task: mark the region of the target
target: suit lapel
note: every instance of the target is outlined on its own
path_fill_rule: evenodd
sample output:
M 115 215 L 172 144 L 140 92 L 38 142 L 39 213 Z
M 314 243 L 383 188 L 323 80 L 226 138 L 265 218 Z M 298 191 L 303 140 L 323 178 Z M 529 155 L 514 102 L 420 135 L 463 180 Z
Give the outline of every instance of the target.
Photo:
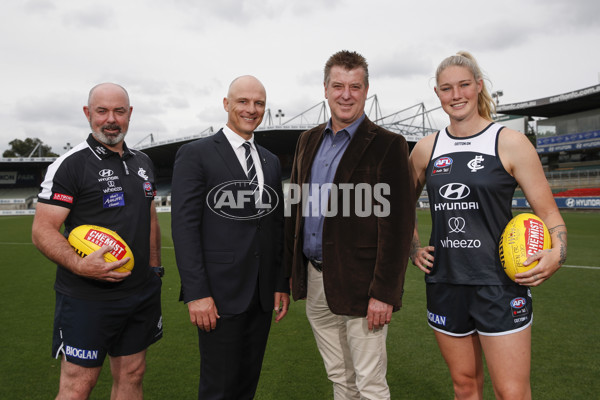
M 338 166 L 334 179 L 334 183 L 344 183 L 348 182 L 354 170 L 360 161 L 363 155 L 369 146 L 376 133 L 373 125 L 369 119 L 366 116 L 364 120 L 359 126 L 342 157 Z
M 271 184 L 273 177 L 274 179 L 271 169 L 270 170 L 271 166 L 267 161 L 266 157 L 265 157 L 263 152 L 263 148 L 256 143 L 256 141 L 255 140 L 255 145 L 259 158 L 261 165 L 262 171 L 263 173 L 264 183 Z
M 325 129 L 325 125 L 323 125 L 322 129 L 318 129 L 312 132 L 310 137 L 307 139 L 307 143 L 305 148 L 303 154 L 301 165 L 301 171 L 299 179 L 299 183 L 307 183 L 309 182 L 312 165 L 318 149 L 323 138 L 323 130 Z
M 238 159 L 231 145 L 225 136 L 222 130 L 219 130 L 213 137 L 214 142 L 216 150 L 219 154 L 223 160 L 225 165 L 231 174 L 234 180 L 246 180 L 248 179 L 245 172 Z
M 268 162 L 262 147 L 258 145 L 255 140 L 256 149 L 259 157 L 263 176 L 263 182 L 262 201 L 268 203 L 268 199 L 267 190 L 265 186 L 272 188 L 276 187 L 277 183 L 275 182 L 276 176 L 276 171 L 274 170 L 275 164 L 274 162 Z

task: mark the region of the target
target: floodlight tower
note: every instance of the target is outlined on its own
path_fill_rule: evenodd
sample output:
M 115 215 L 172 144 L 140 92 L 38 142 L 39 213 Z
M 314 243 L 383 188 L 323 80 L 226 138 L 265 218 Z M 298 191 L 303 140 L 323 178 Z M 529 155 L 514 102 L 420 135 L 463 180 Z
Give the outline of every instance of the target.
M 285 115 L 282 111 L 282 109 L 278 109 L 278 110 L 275 116 L 277 118 L 278 116 L 279 120 L 279 125 L 281 125 L 281 118 L 285 116 Z
M 499 103 L 499 97 L 503 96 L 503 91 L 501 90 L 500 90 L 493 92 L 491 95 L 492 97 L 495 101 L 496 105 L 500 104 Z

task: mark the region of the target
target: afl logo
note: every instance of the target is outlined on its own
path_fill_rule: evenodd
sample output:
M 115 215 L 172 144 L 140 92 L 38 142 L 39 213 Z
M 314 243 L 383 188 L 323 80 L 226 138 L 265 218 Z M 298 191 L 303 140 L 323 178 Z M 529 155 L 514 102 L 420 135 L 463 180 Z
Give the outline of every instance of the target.
M 520 297 L 513 299 L 511 302 L 511 307 L 515 309 L 519 309 L 523 308 L 526 304 L 526 299 L 522 297 Z
M 263 192 L 261 197 L 259 197 L 258 184 L 243 180 L 232 181 L 224 182 L 212 188 L 208 193 L 206 198 L 206 202 L 209 209 L 218 215 L 229 219 L 242 220 L 248 220 L 261 218 L 269 214 L 274 211 L 279 203 L 279 197 L 274 189 L 264 183 L 263 188 Z
M 104 178 L 112 176 L 114 174 L 113 170 L 109 169 L 104 169 L 100 171 L 99 170 L 99 175 Z
M 459 183 L 450 183 L 443 186 L 439 189 L 439 194 L 444 198 L 450 200 L 458 200 L 466 198 L 470 193 L 469 187 L 463 184 Z
M 447 157 L 442 157 L 435 161 L 434 165 L 437 169 L 438 168 L 448 167 L 452 165 L 453 161 L 451 158 Z

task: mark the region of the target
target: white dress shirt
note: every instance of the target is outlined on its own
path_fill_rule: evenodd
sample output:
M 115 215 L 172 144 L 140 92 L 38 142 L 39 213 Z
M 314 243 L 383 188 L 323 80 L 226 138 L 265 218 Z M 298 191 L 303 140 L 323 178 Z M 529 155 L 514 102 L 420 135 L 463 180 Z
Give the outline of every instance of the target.
M 259 190 L 259 195 L 262 196 L 264 182 L 264 178 L 261 161 L 254 142 L 254 134 L 249 140 L 246 140 L 232 130 L 227 126 L 224 126 L 222 130 L 233 149 L 246 175 L 248 174 L 247 167 L 244 144 L 247 141 L 251 143 L 251 155 L 253 159 L 257 175 Z

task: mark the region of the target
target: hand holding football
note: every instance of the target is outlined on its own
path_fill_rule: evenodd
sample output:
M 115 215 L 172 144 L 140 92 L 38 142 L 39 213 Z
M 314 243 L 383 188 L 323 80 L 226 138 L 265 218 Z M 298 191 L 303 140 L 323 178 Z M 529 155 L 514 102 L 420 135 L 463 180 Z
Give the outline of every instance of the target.
M 103 227 L 92 225 L 80 225 L 72 230 L 68 237 L 68 241 L 75 250 L 77 254 L 83 258 L 106 245 L 112 246 L 113 250 L 104 254 L 104 259 L 108 262 L 112 262 L 121 260 L 126 257 L 131 258 L 126 264 L 119 268 L 113 270 L 117 272 L 124 272 L 131 271 L 134 266 L 134 259 L 132 251 L 125 241 L 115 232 L 109 229 Z
M 505 272 L 510 279 L 514 281 L 516 274 L 528 271 L 537 265 L 538 261 L 534 261 L 530 265 L 524 266 L 523 264 L 529 256 L 539 251 L 551 248 L 551 239 L 549 231 L 541 219 L 534 214 L 528 213 L 524 213 L 518 215 L 511 219 L 505 228 L 500 238 L 499 247 L 499 252 L 500 260 Z

